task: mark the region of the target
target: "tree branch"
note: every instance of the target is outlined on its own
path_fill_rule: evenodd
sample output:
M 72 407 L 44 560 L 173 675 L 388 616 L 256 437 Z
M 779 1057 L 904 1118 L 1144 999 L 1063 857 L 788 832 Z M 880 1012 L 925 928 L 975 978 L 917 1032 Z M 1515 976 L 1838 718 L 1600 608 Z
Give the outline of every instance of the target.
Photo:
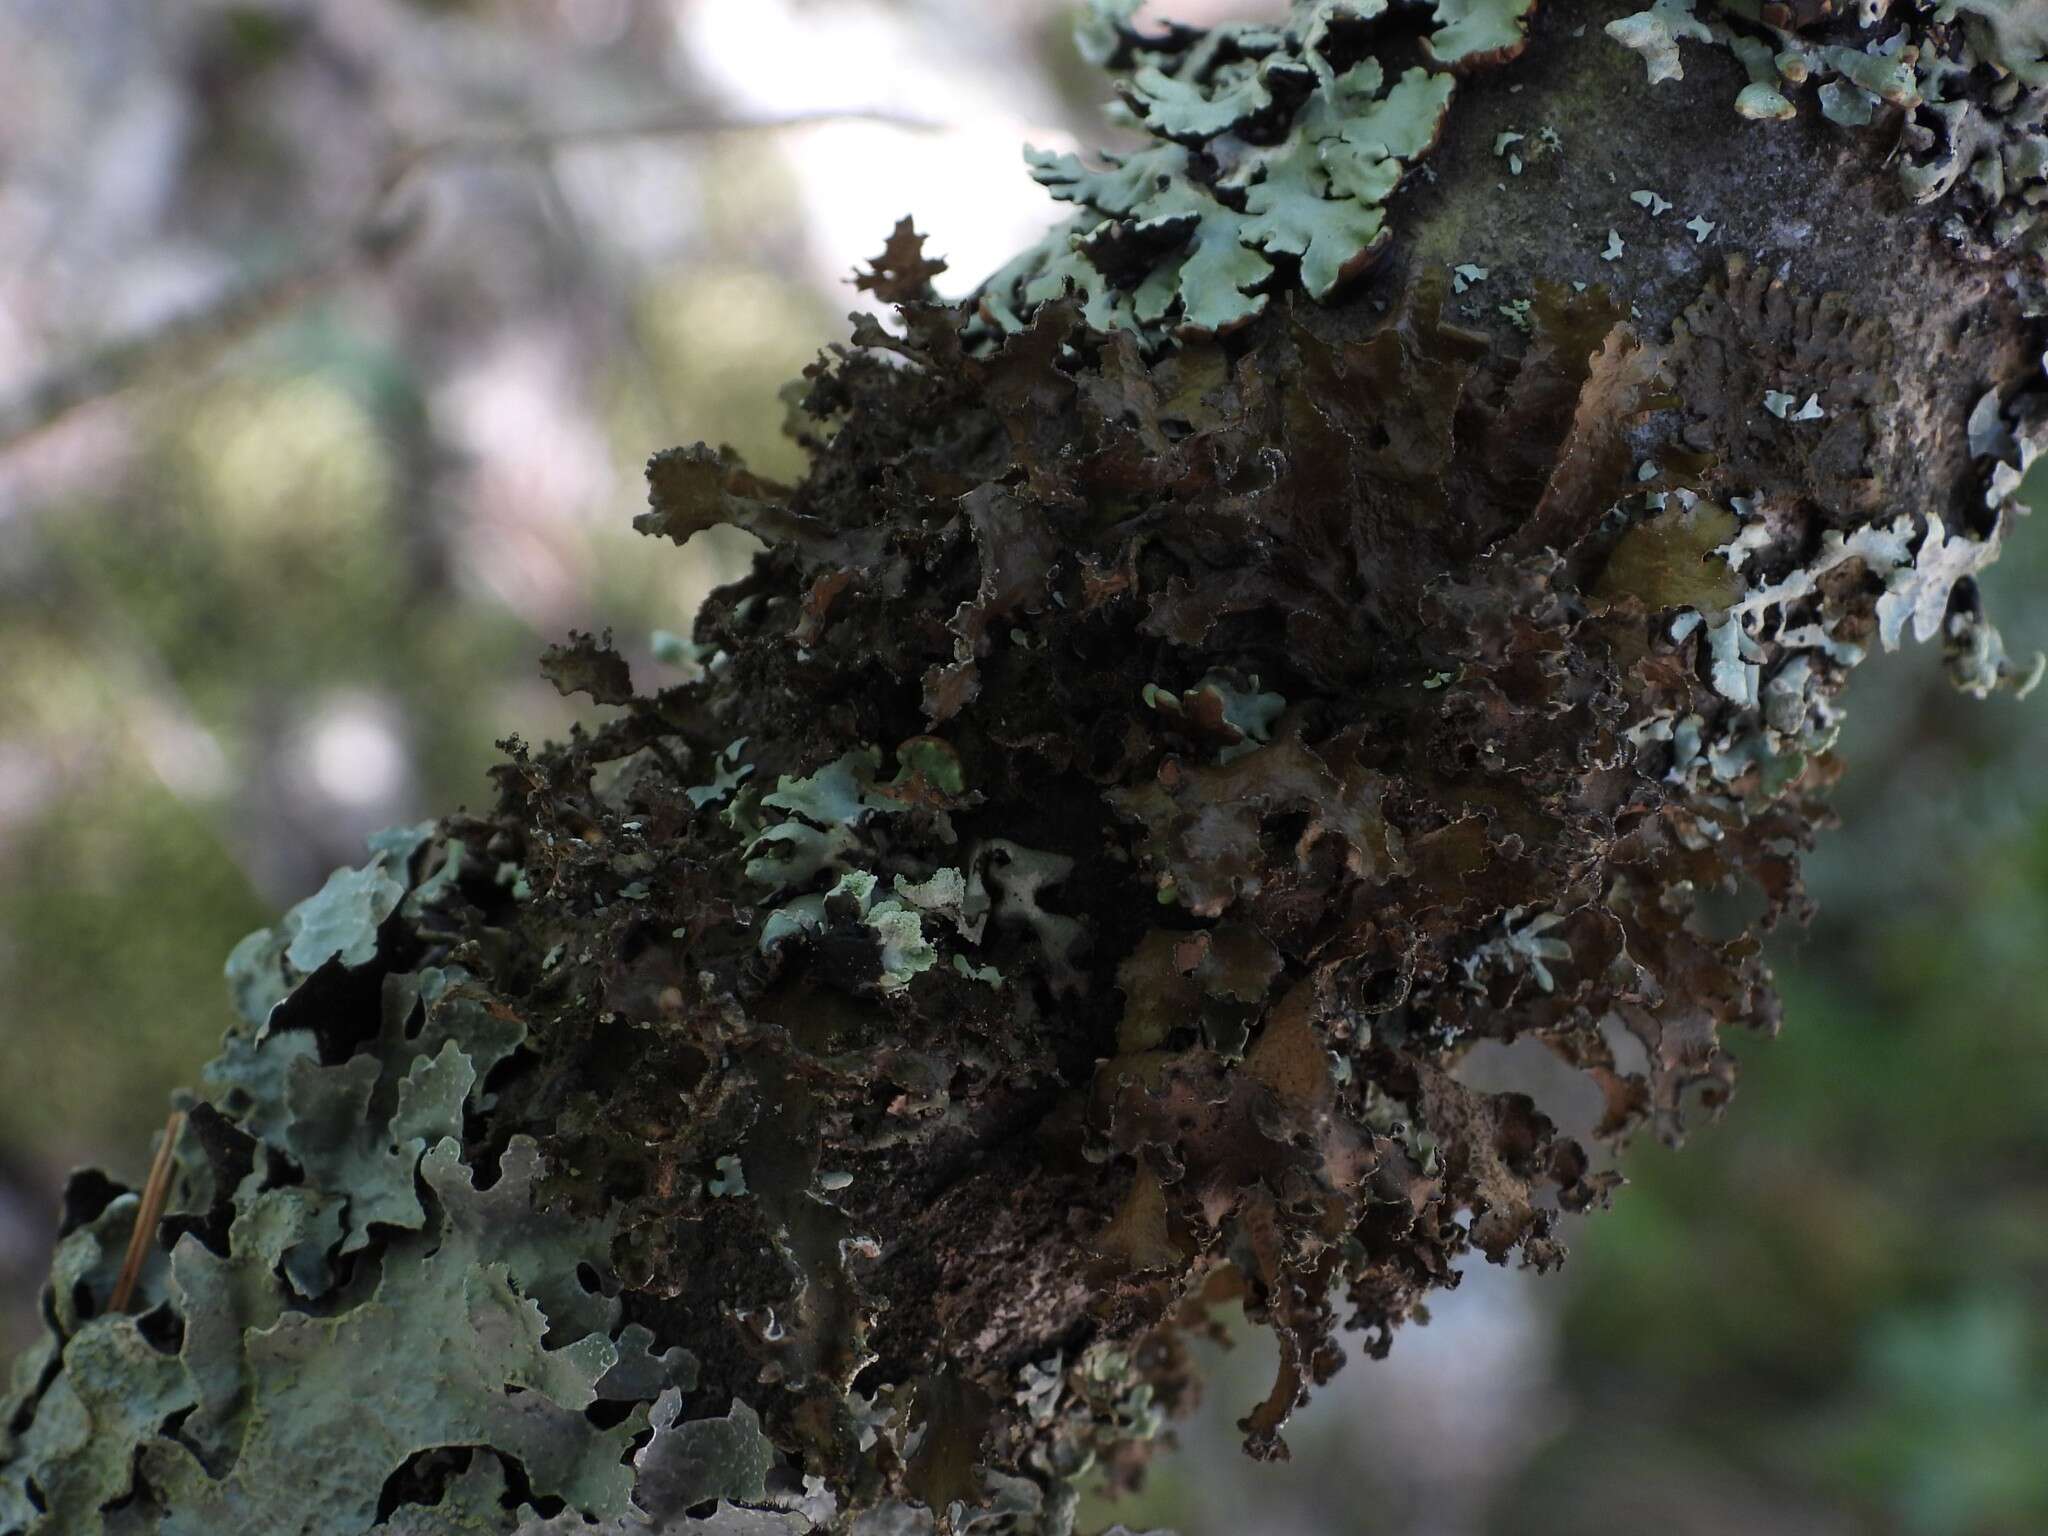
M 225 285 L 222 291 L 164 321 L 49 369 L 0 406 L 0 452 L 42 431 L 87 404 L 150 381 L 193 376 L 236 343 L 265 328 L 366 267 L 382 267 L 401 255 L 423 223 L 417 209 L 394 209 L 394 197 L 415 173 L 448 162 L 541 154 L 564 147 L 622 142 L 631 139 L 778 132 L 835 122 L 869 122 L 917 132 L 939 131 L 942 123 L 879 109 L 838 109 L 739 119 L 676 109 L 618 121 L 543 127 L 482 127 L 462 129 L 402 147 L 392 154 L 363 215 L 338 238 L 314 245 L 270 273 Z

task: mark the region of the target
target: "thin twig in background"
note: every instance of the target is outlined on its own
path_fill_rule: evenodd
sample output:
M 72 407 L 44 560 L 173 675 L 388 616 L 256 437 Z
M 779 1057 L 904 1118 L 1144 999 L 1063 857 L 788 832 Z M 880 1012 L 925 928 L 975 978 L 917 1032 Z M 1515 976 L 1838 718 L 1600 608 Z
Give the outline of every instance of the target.
M 421 224 L 416 210 L 392 212 L 392 196 L 417 171 L 442 163 L 512 154 L 544 154 L 559 148 L 646 138 L 776 132 L 835 122 L 870 122 L 917 132 L 937 131 L 941 123 L 878 109 L 817 110 L 762 118 L 728 118 L 674 110 L 610 122 L 535 128 L 511 126 L 461 130 L 408 145 L 393 154 L 365 213 L 344 235 L 259 278 L 231 283 L 220 293 L 156 325 L 50 369 L 0 406 L 0 452 L 35 434 L 84 405 L 152 380 L 193 376 L 232 345 L 295 311 L 307 300 L 362 269 L 386 264 L 401 253 Z
M 110 1311 L 119 1314 L 128 1309 L 167 1199 L 172 1175 L 174 1150 L 185 1120 L 184 1112 L 174 1110 L 169 1117 L 147 1179 L 122 1266 L 110 1300 Z
M 419 227 L 419 219 L 365 221 L 341 241 L 290 261 L 268 274 L 227 285 L 223 291 L 153 326 L 46 372 L 0 408 L 0 450 L 10 446 L 50 426 L 79 407 L 155 378 L 192 377 L 231 345 L 296 310 L 309 299 L 364 266 L 380 264 L 395 257 Z
M 520 155 L 641 138 L 713 136 L 740 133 L 779 132 L 826 124 L 864 122 L 916 132 L 942 131 L 944 123 L 884 109 L 814 109 L 766 117 L 722 117 L 691 110 L 667 110 L 645 116 L 605 122 L 535 128 L 515 125 L 467 128 L 419 141 L 394 156 L 392 173 L 385 178 L 387 189 L 421 163 L 449 157 L 472 159 L 501 155 Z

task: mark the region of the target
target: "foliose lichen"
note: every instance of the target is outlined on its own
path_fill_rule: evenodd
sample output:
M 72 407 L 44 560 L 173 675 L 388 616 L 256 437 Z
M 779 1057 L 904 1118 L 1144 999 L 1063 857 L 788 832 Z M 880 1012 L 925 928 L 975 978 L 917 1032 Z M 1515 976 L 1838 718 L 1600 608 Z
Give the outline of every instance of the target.
M 1656 0 L 1649 8 L 1607 24 L 1607 34 L 1642 55 L 1652 84 L 1684 78 L 1684 43 L 1704 44 L 1732 53 L 1750 78 L 1732 102 L 1741 117 L 1767 121 L 1789 120 L 1806 107 L 1842 128 L 1884 135 L 1902 187 L 1914 202 L 1929 204 L 1954 195 L 1961 205 L 1944 226 L 1951 239 L 1964 250 L 2048 253 L 2048 12 L 2023 0 L 1856 0 L 1855 4 L 1772 3 L 1768 0 Z
M 1915 439 L 1883 317 L 1736 259 L 1657 335 L 1607 292 L 1536 281 L 1491 335 L 1449 321 L 1448 294 L 1489 278 L 1471 261 L 1414 274 L 1377 320 L 1317 304 L 1377 239 L 1398 171 L 1433 137 L 1454 76 L 1519 51 L 1531 5 L 1435 2 L 1420 64 L 1387 84 L 1381 4 L 1299 4 L 1285 27 L 1136 33 L 1128 4 L 1097 7 L 1088 34 L 1158 143 L 1106 171 L 1043 166 L 1091 209 L 1083 243 L 1044 249 L 964 307 L 936 303 L 921 239 L 903 223 L 860 284 L 899 308 L 814 365 L 791 401 L 809 472 L 786 487 L 703 445 L 655 456 L 643 532 L 679 543 L 731 523 L 765 545 L 750 574 L 708 599 L 675 685 L 643 693 L 607 641 L 573 635 L 544 668 L 611 713 L 538 752 L 509 741 L 491 812 L 399 829 L 228 961 L 235 1022 L 195 1099 L 133 1305 L 110 1305 L 138 1198 L 96 1174 L 73 1181 L 44 1311 L 49 1330 L 0 1403 L 0 1536 L 252 1529 L 308 1533 L 1066 1534 L 1084 1474 L 1130 1487 L 1192 1391 L 1190 1346 L 1232 1302 L 1278 1339 L 1276 1380 L 1239 1422 L 1254 1455 L 1283 1456 L 1285 1421 L 1344 1360 L 1339 1328 L 1364 1330 L 1372 1353 L 1474 1254 L 1548 1269 L 1564 1257 L 1559 1215 L 1605 1202 L 1619 1176 L 1525 1095 L 1472 1087 L 1460 1067 L 1483 1044 L 1537 1041 L 1598 1088 L 1601 1147 L 1719 1109 L 1734 1079 L 1720 1033 L 1777 1022 L 1759 933 L 1806 910 L 1797 859 L 1825 814 L 1842 682 L 1870 648 L 1938 638 L 1969 692 L 2033 686 L 1983 617 L 1974 578 L 1998 552 L 2034 451 L 2038 401 L 1993 388 L 1939 432 L 1968 450 L 1970 495 L 1937 509 L 1894 504 Z M 1709 24 L 1663 0 L 1633 30 L 1656 68 Z M 1764 915 L 1732 938 L 1704 920 L 1709 893 L 1744 891 Z
M 1284 266 L 1314 298 L 1326 301 L 1377 258 L 1389 237 L 1386 206 L 1408 170 L 1435 145 L 1455 90 L 1455 72 L 1503 62 L 1522 53 L 1535 0 L 1430 0 L 1435 24 L 1422 43 L 1426 62 L 1392 73 L 1379 55 L 1373 25 L 1389 11 L 1387 0 L 1295 0 L 1286 22 L 1143 33 L 1132 24 L 1139 0 L 1092 0 L 1082 42 L 1092 61 L 1119 72 L 1120 118 L 1155 141 L 1092 169 L 1075 156 L 1026 151 L 1033 177 L 1082 211 L 991 278 L 982 295 L 981 316 L 1001 332 L 1014 332 L 1037 306 L 1073 292 L 1093 328 L 1142 334 L 1214 335 L 1239 328 L 1264 310 Z

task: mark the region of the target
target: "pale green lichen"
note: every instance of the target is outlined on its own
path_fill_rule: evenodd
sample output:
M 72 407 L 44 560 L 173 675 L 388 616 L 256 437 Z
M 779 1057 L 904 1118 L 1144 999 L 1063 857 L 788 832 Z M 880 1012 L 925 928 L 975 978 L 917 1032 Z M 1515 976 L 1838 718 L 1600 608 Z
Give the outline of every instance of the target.
M 1075 950 L 1083 935 L 1082 925 L 1074 918 L 1045 909 L 1040 899 L 1049 888 L 1066 881 L 1076 863 L 1071 856 L 1032 849 L 1003 838 L 981 844 L 977 857 L 984 859 L 986 880 L 997 892 L 994 913 L 997 922 L 1024 926 L 1033 932 L 1047 961 L 1049 985 L 1056 994 L 1085 991 L 1088 979 L 1075 963 Z
M 1679 40 L 1713 41 L 1713 31 L 1694 14 L 1693 0 L 1656 0 L 1648 9 L 1609 23 L 1605 30 L 1612 38 L 1643 56 L 1651 84 L 1684 78 Z
M 1766 390 L 1763 400 L 1765 409 L 1781 420 L 1804 421 L 1824 419 L 1826 413 L 1820 404 L 1818 394 L 1810 393 L 1803 404 L 1799 403 L 1797 395 L 1786 391 Z
M 1529 913 L 1527 907 L 1515 906 L 1502 915 L 1502 932 L 1477 947 L 1460 962 L 1468 988 L 1484 991 L 1484 977 L 1495 970 L 1526 973 L 1545 994 L 1555 991 L 1556 980 L 1548 964 L 1569 962 L 1572 956 L 1570 944 L 1551 933 L 1566 920 L 1556 912 Z
M 973 966 L 964 955 L 956 953 L 951 957 L 952 968 L 961 976 L 999 989 L 1004 983 L 1004 978 L 1000 970 L 992 965 Z
M 517 1463 L 524 1497 L 558 1501 L 574 1529 L 644 1530 L 711 1501 L 761 1501 L 776 1454 L 745 1404 L 687 1419 L 697 1366 L 681 1349 L 654 1356 L 647 1328 L 623 1324 L 617 1286 L 608 1278 L 611 1226 L 550 1207 L 537 1192 L 545 1166 L 533 1140 L 514 1135 L 486 1189 L 463 1157 L 463 1118 L 488 1103 L 483 1079 L 522 1042 L 525 1027 L 450 966 L 395 973 L 376 939 L 382 915 L 459 861 L 423 828 L 379 834 L 369 865 L 338 875 L 279 925 L 238 945 L 229 976 L 239 1018 L 207 1076 L 212 1096 L 177 1149 L 169 1212 L 193 1226 L 144 1265 L 131 1315 L 108 1310 L 137 1197 L 109 1185 L 60 1243 L 53 1266 L 52 1339 L 22 1359 L 0 1449 L 0 1529 L 35 1536 L 194 1536 L 238 1529 L 302 1536 L 545 1529 L 538 1515 L 509 1501 L 505 1465 Z M 333 962 L 370 976 L 368 1033 L 341 1062 L 325 1065 L 311 1026 L 332 1004 L 298 1004 L 312 972 Z M 414 1463 L 466 1446 L 469 1463 L 433 1506 L 401 1502 L 380 1523 L 379 1504 Z
M 885 785 L 876 780 L 882 762 L 880 748 L 869 747 L 847 753 L 808 776 L 781 776 L 775 788 L 747 804 L 736 800 L 732 813 L 759 817 L 759 812 L 780 812 L 779 819 L 761 826 L 747 849 L 747 878 L 780 889 L 803 887 L 823 873 L 851 868 L 851 857 L 862 845 L 862 828 L 872 817 L 899 815 L 907 809 L 906 799 L 887 792 L 923 770 L 915 756 L 903 756 L 898 777 Z M 938 812 L 943 837 L 951 841 L 950 823 Z
M 1129 25 L 1136 7 L 1121 0 L 1095 0 L 1080 28 L 1084 52 L 1128 71 L 1119 87 L 1126 120 L 1152 133 L 1155 142 L 1091 169 L 1075 156 L 1026 152 L 1033 177 L 1083 212 L 997 273 L 981 293 L 981 313 L 999 330 L 1015 330 L 1037 306 L 1072 292 L 1096 328 L 1133 330 L 1148 339 L 1234 330 L 1264 310 L 1281 258 L 1291 259 L 1307 292 L 1323 301 L 1372 261 L 1387 237 L 1386 205 L 1409 167 L 1435 144 L 1454 89 L 1453 75 L 1413 66 L 1391 81 L 1380 59 L 1369 56 L 1338 72 L 1323 49 L 1332 27 L 1375 20 L 1388 10 L 1385 0 L 1297 0 L 1282 26 L 1247 24 L 1149 37 Z M 1469 66 L 1518 54 L 1534 0 L 1432 0 L 1438 26 L 1425 43 L 1435 62 Z
M 1976 458 L 1992 461 L 1985 496 L 1990 532 L 1981 537 L 1949 528 L 1938 514 L 1905 514 L 1848 531 L 1825 531 L 1818 551 L 1788 572 L 1747 585 L 1731 602 L 1684 604 L 1668 629 L 1673 642 L 1701 635 L 1710 685 L 1731 707 L 1719 720 L 1656 713 L 1630 729 L 1632 741 L 1669 743 L 1673 756 L 1667 779 L 1699 789 L 1748 781 L 1759 803 L 1777 794 L 1834 741 L 1840 727 L 1822 665 L 1855 666 L 1866 650 L 1844 630 L 1848 609 L 1825 578 L 1846 567 L 1882 584 L 1873 609 L 1878 642 L 1885 650 L 1941 637 L 1951 680 L 1978 698 L 2000 688 L 2024 695 L 2048 672 L 2048 656 L 2015 663 L 1975 600 L 1973 579 L 1997 558 L 2008 518 L 2026 509 L 2015 493 L 2038 448 L 2029 435 L 2011 430 L 1995 394 L 1971 412 L 1970 441 Z M 1735 497 L 1735 533 L 1710 553 L 1744 580 L 1754 558 L 1779 546 L 1778 528 L 1798 526 L 1793 511 Z M 1817 394 L 1795 411 L 1793 395 L 1774 391 L 1766 405 L 1788 422 L 1822 418 Z M 1689 517 L 1705 506 L 1693 492 L 1651 493 L 1658 507 L 1670 504 Z
M 859 923 L 872 934 L 878 967 L 875 983 L 883 993 L 901 990 L 936 961 L 937 951 L 925 940 L 918 911 L 893 897 L 875 900 L 876 876 L 857 870 L 847 872 L 829 892 L 805 894 L 771 913 L 763 925 L 759 944 L 764 953 L 797 936 L 821 937 L 841 918 Z
M 1083 989 L 1086 980 L 1074 959 L 1082 928 L 1076 920 L 1042 905 L 1042 894 L 1069 876 L 1075 860 L 1001 839 L 977 841 L 953 864 L 905 869 L 874 840 L 875 818 L 900 816 L 920 801 L 943 842 L 955 841 L 945 803 L 972 804 L 957 753 L 936 738 L 914 738 L 897 748 L 897 777 L 879 783 L 880 751 L 870 747 L 843 755 L 808 776 L 782 776 L 774 790 L 755 797 L 737 823 L 751 829 L 746 875 L 783 895 L 762 916 L 757 944 L 764 956 L 796 941 L 813 943 L 857 931 L 865 933 L 874 961 L 865 982 L 884 995 L 899 993 L 944 961 L 958 976 L 1000 989 L 1004 973 L 959 951 L 943 956 L 940 944 L 979 948 L 991 922 L 1028 930 L 1041 950 L 1054 994 Z M 1221 734 L 1223 761 L 1238 743 L 1249 749 L 1264 740 L 1285 701 L 1221 677 L 1209 677 L 1183 695 L 1148 689 L 1148 698 L 1158 709 L 1198 709 Z M 829 873 L 835 877 L 829 888 L 803 889 Z M 781 819 L 763 827 L 762 813 L 780 813 Z
M 699 808 L 720 803 L 753 774 L 753 765 L 744 762 L 741 755 L 747 744 L 745 737 L 731 743 L 721 751 L 713 764 L 713 778 L 706 784 L 692 787 L 685 791 L 691 803 Z
M 735 1154 L 724 1154 L 715 1159 L 715 1173 L 706 1183 L 706 1191 L 714 1198 L 737 1198 L 749 1192 L 741 1159 Z
M 344 968 L 359 968 L 375 956 L 378 928 L 398 909 L 408 887 L 392 875 L 391 868 L 403 870 L 420 842 L 415 829 L 397 829 L 380 835 L 371 861 L 359 869 L 336 869 L 318 893 L 293 907 L 276 930 L 260 930 L 245 937 L 230 951 L 226 975 L 238 1015 L 260 1028 L 272 1008 L 306 976 L 332 961 Z
M 1993 246 L 2048 254 L 2048 131 L 2048 10 L 2030 0 L 1870 0 L 1859 7 L 1855 32 L 1844 22 L 1811 37 L 1792 27 L 1784 11 L 1753 0 L 1657 0 L 1649 8 L 1607 24 L 1607 35 L 1642 55 L 1651 84 L 1683 78 L 1681 42 L 1719 47 L 1740 61 L 1749 79 L 1733 100 L 1735 112 L 1754 121 L 1778 121 L 1797 115 L 1800 97 L 1810 89 L 1824 119 L 1847 129 L 1886 129 L 1888 158 L 1912 200 L 1931 203 L 1967 184 L 1982 211 L 1981 234 Z M 1960 243 L 1980 238 L 1960 216 L 1951 216 L 1944 230 Z

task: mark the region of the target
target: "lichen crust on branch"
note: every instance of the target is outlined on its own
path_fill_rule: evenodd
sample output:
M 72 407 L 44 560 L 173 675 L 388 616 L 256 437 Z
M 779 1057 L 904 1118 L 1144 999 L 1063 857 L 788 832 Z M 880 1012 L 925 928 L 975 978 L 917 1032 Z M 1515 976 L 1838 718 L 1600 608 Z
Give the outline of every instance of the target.
M 1685 42 L 1716 46 L 1739 60 L 1749 78 L 1731 103 L 1738 114 L 1756 120 L 1787 120 L 1799 115 L 1803 102 L 1840 128 L 1885 136 L 1901 187 L 1919 204 L 1955 197 L 1960 205 L 1943 223 L 1947 236 L 1963 251 L 2048 254 L 2048 130 L 2048 8 L 2028 0 L 1691 0 L 1655 0 L 1650 7 L 1608 24 L 1608 34 L 1643 55 L 1651 83 L 1684 79 Z
M 1975 582 L 2006 536 L 2038 441 L 2039 393 L 2007 372 L 1917 369 L 1896 315 L 1738 254 L 1652 328 L 1626 294 L 1543 281 L 1491 332 L 1457 323 L 1452 271 L 1381 269 L 1357 304 L 1317 285 L 1383 237 L 1353 209 L 1332 252 L 1255 243 L 1208 179 L 1242 145 L 1275 180 L 1352 153 L 1345 126 L 1397 112 L 1377 164 L 1440 133 L 1442 104 L 1525 47 L 1531 4 L 1301 5 L 1285 27 L 1136 33 L 1128 5 L 1098 6 L 1086 36 L 1160 140 L 1136 185 L 1170 163 L 1220 209 L 1167 228 L 1133 202 L 1062 280 L 1026 294 L 1013 274 L 959 307 L 936 302 L 921 238 L 904 222 L 859 283 L 896 307 L 808 370 L 792 417 L 810 468 L 786 486 L 703 444 L 654 456 L 642 532 L 677 543 L 732 525 L 763 545 L 750 574 L 709 598 L 670 685 L 643 691 L 607 636 L 571 635 L 542 670 L 609 713 L 540 751 L 510 741 L 491 812 L 398 829 L 228 960 L 235 1021 L 189 1109 L 165 1215 L 128 1312 L 109 1307 L 138 1197 L 96 1173 L 72 1181 L 39 1343 L 0 1402 L 0 1536 L 199 1531 L 897 1536 L 1069 1532 L 1083 1479 L 1129 1488 L 1195 1392 L 1190 1348 L 1232 1303 L 1278 1341 L 1276 1379 L 1240 1422 L 1253 1455 L 1282 1457 L 1286 1419 L 1343 1363 L 1345 1329 L 1374 1352 L 1473 1256 L 1547 1269 L 1565 1257 L 1560 1221 L 1614 1192 L 1611 1151 L 1642 1126 L 1673 1140 L 1732 1089 L 1722 1031 L 1777 1025 L 1763 935 L 1807 911 L 1797 862 L 1827 816 L 1842 684 L 1871 650 L 1937 639 L 1959 687 L 2025 692 L 2043 664 L 2007 657 Z M 1478 1086 L 1472 1062 L 1521 1041 L 1564 1061 L 1597 1105 L 1578 1134 L 1560 1106 Z M 1223 299 L 1182 248 L 1204 221 L 1265 265 Z
M 1141 335 L 1213 335 L 1239 328 L 1264 310 L 1278 264 L 1284 261 L 1314 298 L 1327 300 L 1380 256 L 1389 237 L 1386 206 L 1408 169 L 1434 146 L 1450 107 L 1457 71 L 1497 64 L 1521 54 L 1535 0 L 1430 0 L 1434 29 L 1408 43 L 1418 61 L 1397 71 L 1376 24 L 1388 13 L 1387 0 L 1295 0 L 1286 22 L 1145 33 L 1131 25 L 1139 0 L 1095 0 L 1080 37 L 1090 60 L 1119 71 L 1120 118 L 1155 141 L 1092 170 L 1073 154 L 1025 153 L 1034 178 L 1081 211 L 1007 266 L 984 287 L 981 316 L 999 331 L 1014 331 L 1034 306 L 1072 291 L 1095 329 L 1129 329 Z

